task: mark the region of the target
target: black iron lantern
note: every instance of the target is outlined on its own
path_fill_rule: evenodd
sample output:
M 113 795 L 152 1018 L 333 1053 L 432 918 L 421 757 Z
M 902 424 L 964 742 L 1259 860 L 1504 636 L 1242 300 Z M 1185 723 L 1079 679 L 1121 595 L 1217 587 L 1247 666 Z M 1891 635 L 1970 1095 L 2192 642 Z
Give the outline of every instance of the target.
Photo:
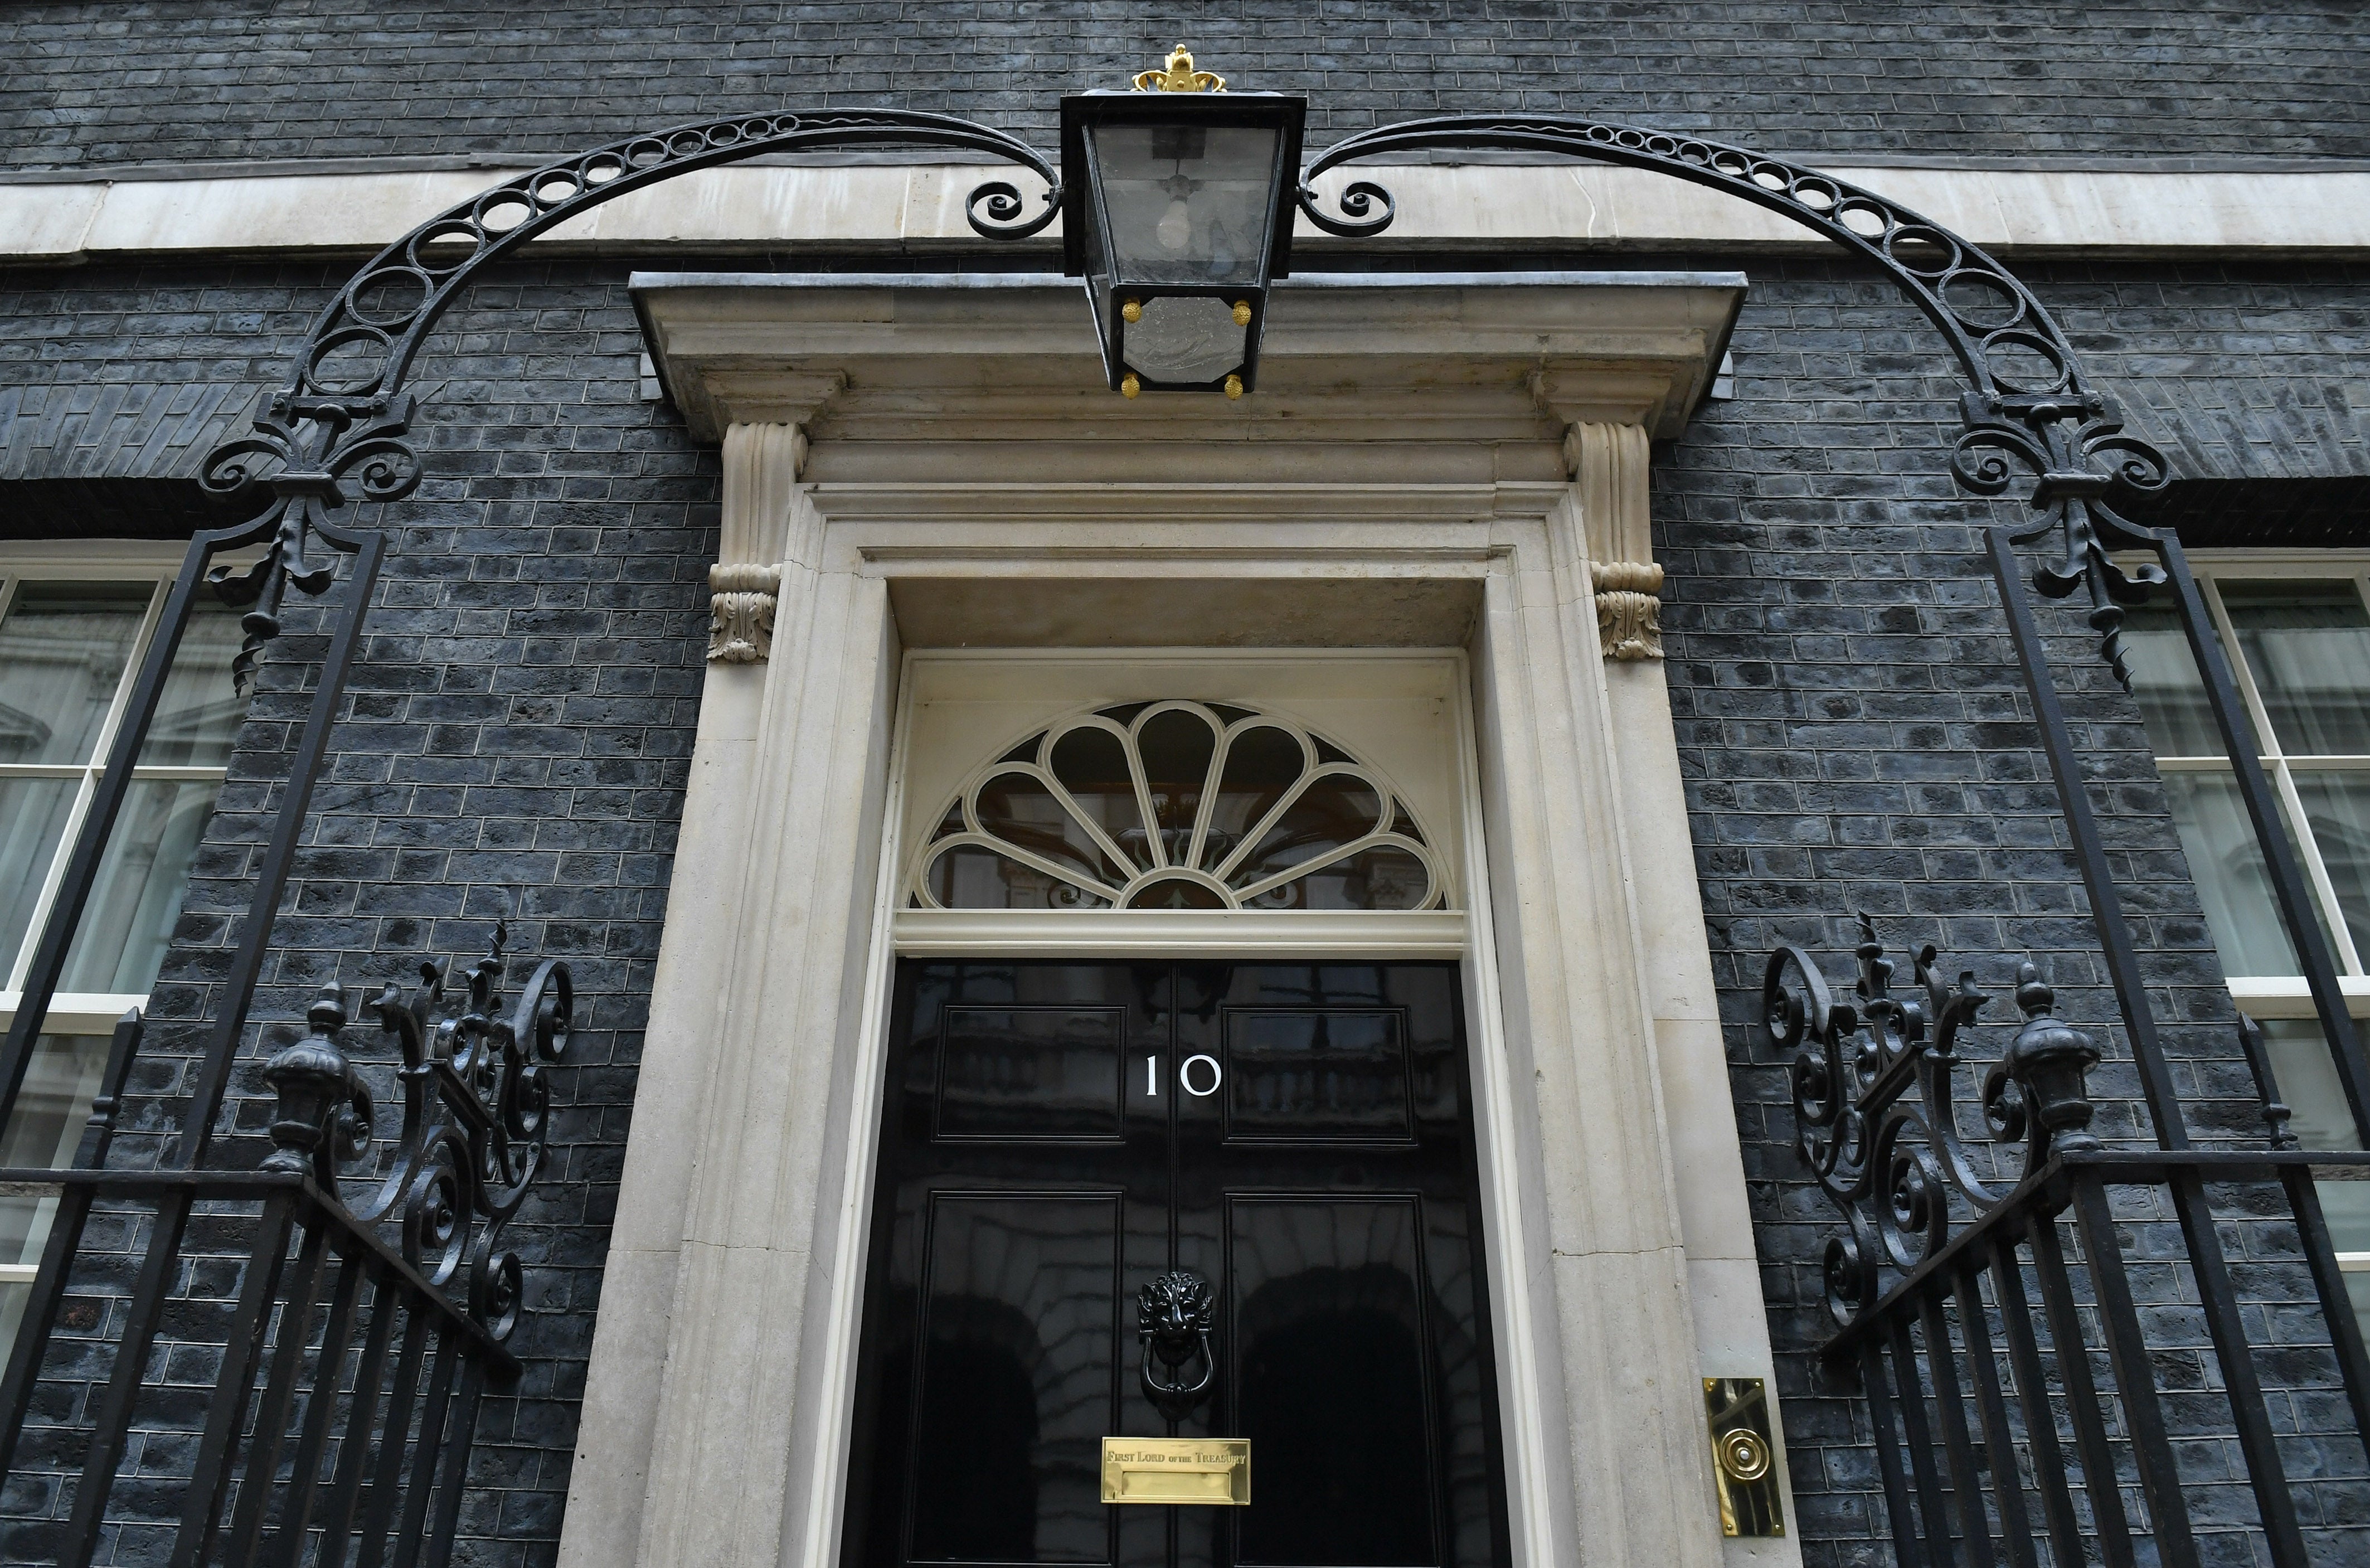
M 1133 92 L 1096 91 L 1063 98 L 1062 133 L 1065 272 L 1085 277 L 1110 386 L 1132 398 L 1143 391 L 1222 391 L 1231 398 L 1253 387 L 1269 283 L 1286 272 L 1306 100 L 1291 94 L 1225 92 L 1223 79 L 1197 70 L 1181 44 L 1160 70 L 1140 74 Z

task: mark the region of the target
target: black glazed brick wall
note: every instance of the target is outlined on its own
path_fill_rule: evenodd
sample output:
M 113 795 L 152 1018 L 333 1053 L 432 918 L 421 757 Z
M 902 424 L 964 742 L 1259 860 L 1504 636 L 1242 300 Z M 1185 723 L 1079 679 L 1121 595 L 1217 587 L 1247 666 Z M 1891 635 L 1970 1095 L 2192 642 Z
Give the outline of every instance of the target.
M 476 959 L 500 916 L 512 923 L 512 993 L 535 960 L 562 956 L 573 968 L 577 1026 L 567 1063 L 555 1070 L 551 1148 L 537 1185 L 505 1237 L 525 1263 L 525 1314 L 512 1343 L 527 1366 L 522 1382 L 488 1394 L 462 1528 L 465 1562 L 548 1562 L 557 1539 L 702 679 L 718 480 L 714 453 L 693 448 L 671 409 L 638 399 L 639 335 L 617 266 L 517 266 L 482 283 L 431 346 L 416 375 L 427 480 L 397 513 L 368 630 L 253 1014 L 259 1020 L 233 1083 L 222 1162 L 251 1165 L 264 1151 L 271 1099 L 257 1070 L 324 982 L 411 981 L 422 958 Z M 284 375 L 287 354 L 341 272 L 239 267 L 201 274 L 94 271 L 0 278 L 0 384 L 223 380 L 259 389 Z M 160 981 L 114 1159 L 143 1165 L 171 1130 L 248 885 L 325 643 L 316 613 L 300 608 L 271 649 Z M 375 1080 L 383 1137 L 400 1124 L 387 1047 L 373 1025 L 357 1022 L 345 1043 Z M 131 1474 L 187 1475 L 187 1449 L 152 1439 Z M 165 1375 L 191 1384 L 178 1415 L 202 1414 L 206 1362 L 184 1355 Z M 39 1535 L 0 1525 L 0 1559 L 39 1548 Z M 132 1561 L 157 1541 L 132 1527 L 115 1561 Z
M 363 660 L 257 1016 L 293 1020 L 325 978 L 362 984 L 405 976 L 421 956 L 475 957 L 496 915 L 512 914 L 521 956 L 565 954 L 577 968 L 583 1027 L 557 1084 L 560 1111 L 547 1183 L 513 1232 L 528 1262 L 527 1380 L 489 1406 L 465 1520 L 467 1562 L 541 1563 L 556 1542 L 697 690 L 717 477 L 669 410 L 636 400 L 637 337 L 619 262 L 513 266 L 476 293 L 420 367 L 429 481 L 402 510 Z M 2003 997 L 2013 962 L 2031 951 L 2060 983 L 2065 1014 L 2095 1030 L 2111 1015 L 1974 537 L 1988 512 L 1956 496 L 1944 470 L 1958 386 L 1932 332 L 1881 283 L 1837 264 L 1760 264 L 1735 344 L 1739 395 L 1657 454 L 1658 547 L 1668 568 L 1669 664 L 1766 1277 L 1780 1345 L 1801 1536 L 1820 1565 L 1886 1559 L 1870 1458 L 1847 1393 L 1817 1378 L 1817 1257 L 1830 1221 L 1793 1161 L 1782 1066 L 1750 1038 L 1762 957 L 1777 940 L 1801 941 L 1841 967 L 1853 912 L 1869 912 L 1897 951 L 1933 939 Z M 2212 398 L 2269 443 L 2364 370 L 2359 271 L 2058 266 L 2035 277 L 2108 386 L 2152 376 Z M 94 271 L 0 278 L 0 386 L 270 384 L 338 271 L 310 267 Z M 2088 664 L 2089 639 L 2068 625 L 2059 652 L 2098 774 L 2143 944 L 2169 1015 L 2209 1020 L 2172 1033 L 2207 1132 L 2243 1125 L 2242 1090 L 2214 1003 L 2215 969 L 2130 708 Z M 120 1147 L 127 1162 L 152 1157 L 241 891 L 318 634 L 299 616 L 271 658 L 155 1004 L 160 1024 Z M 251 1044 L 229 1113 L 252 1159 L 266 1114 Z M 2136 1130 L 2128 1070 L 2100 1073 L 2109 1134 Z
M 2013 1032 L 2016 965 L 2030 955 L 2058 989 L 2058 1014 L 2089 1031 L 2111 1058 L 2090 1078 L 2108 1139 L 2145 1141 L 2149 1124 L 2122 1035 L 1983 549 L 1990 509 L 1958 496 L 1946 470 L 1960 386 L 1930 331 L 1872 277 L 1810 261 L 1753 268 L 1753 293 L 1733 340 L 1738 393 L 1656 455 L 1654 508 L 1671 690 L 1779 1376 L 1801 1539 L 1815 1568 L 1892 1562 L 1863 1405 L 1812 1354 L 1830 1332 L 1819 1263 L 1838 1217 L 1795 1157 L 1788 1063 L 1760 1028 L 1762 965 L 1778 944 L 1807 947 L 1847 997 L 1858 914 L 1868 914 L 1896 963 L 1895 995 L 1913 991 L 1910 954 L 1934 941 L 1949 975 L 1969 967 L 1992 998 L 1967 1055 L 1977 1078 Z M 2290 404 L 2344 395 L 2370 368 L 2356 271 L 2061 265 L 2023 269 L 2109 389 L 2157 375 L 2189 376 L 2183 393 L 2244 409 L 2266 432 L 2299 433 Z M 2228 1020 L 2230 1006 L 2134 708 L 2096 658 L 2097 640 L 2070 611 L 2047 608 L 2052 654 L 2195 1136 L 2260 1138 L 2261 1126 Z M 2359 1446 L 2346 1440 L 2295 1460 L 2303 1516 L 2335 1561 L 2369 1550 L 2370 1490 Z M 2211 1561 L 2246 1562 L 2252 1505 L 2227 1448 L 2198 1442 L 2181 1458 Z M 2192 1309 L 2167 1269 L 2141 1275 L 2169 1389 L 2209 1386 Z M 2251 1320 L 2274 1338 L 2313 1338 L 2276 1308 Z M 2280 1362 L 2309 1385 L 2327 1377 L 2316 1355 Z M 2228 1420 L 2217 1395 L 2187 1412 L 2208 1424 Z M 2253 1234 L 2231 1254 L 2278 1245 Z
M 884 105 L 968 115 L 1046 140 L 1060 92 L 1120 86 L 1181 38 L 1237 86 L 1309 92 L 1314 143 L 1391 119 L 1501 109 L 1573 112 L 1748 141 L 1777 152 L 2370 156 L 2370 99 L 2359 90 L 2369 9 L 2345 0 L 2265 6 L 2215 0 L 2181 6 L 2054 0 L 2009 8 L 1975 0 L 1182 0 L 1153 9 L 1041 0 L 833 0 L 653 9 L 611 1 L 557 6 L 517 3 L 393 9 L 360 0 L 153 0 L 141 4 L 16 4 L 0 12 L 0 161 L 20 169 L 234 159 L 564 153 L 643 129 L 743 110 Z

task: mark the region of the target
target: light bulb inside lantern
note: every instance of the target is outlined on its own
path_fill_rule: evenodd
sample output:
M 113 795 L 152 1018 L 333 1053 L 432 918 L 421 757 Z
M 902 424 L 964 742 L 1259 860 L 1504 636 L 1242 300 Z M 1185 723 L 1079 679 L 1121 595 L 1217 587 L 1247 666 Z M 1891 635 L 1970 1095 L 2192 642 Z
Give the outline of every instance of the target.
M 1180 198 L 1172 201 L 1163 217 L 1156 227 L 1156 237 L 1160 246 L 1167 250 L 1176 251 L 1184 249 L 1191 238 L 1191 219 L 1187 202 Z

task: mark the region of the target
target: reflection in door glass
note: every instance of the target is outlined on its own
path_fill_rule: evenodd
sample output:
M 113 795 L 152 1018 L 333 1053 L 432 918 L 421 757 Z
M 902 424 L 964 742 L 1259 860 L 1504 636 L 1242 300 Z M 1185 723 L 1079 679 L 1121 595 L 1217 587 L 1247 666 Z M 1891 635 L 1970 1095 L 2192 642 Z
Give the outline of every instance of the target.
M 1229 1139 L 1408 1139 L 1413 1136 L 1407 1057 L 1398 1012 L 1293 1011 L 1228 1009 L 1224 1015 L 1228 1091 L 1226 1132 Z
M 1115 1009 L 949 1009 L 941 1025 L 936 1131 L 940 1138 L 1115 1138 L 1120 1135 L 1122 1015 Z

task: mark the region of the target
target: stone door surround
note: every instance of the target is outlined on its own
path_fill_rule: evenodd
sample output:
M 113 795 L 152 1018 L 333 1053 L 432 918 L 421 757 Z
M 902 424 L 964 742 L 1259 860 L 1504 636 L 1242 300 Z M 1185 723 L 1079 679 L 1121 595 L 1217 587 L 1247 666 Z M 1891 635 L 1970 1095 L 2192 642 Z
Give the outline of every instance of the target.
M 1476 1067 L 1512 1522 L 1519 1564 L 1799 1562 L 1792 1539 L 1722 1543 L 1713 1503 L 1699 1378 L 1772 1375 L 1711 976 L 1689 845 L 1653 610 L 1660 581 L 1644 526 L 1649 440 L 1677 433 L 1711 380 L 1745 285 L 1733 273 L 1305 276 L 1278 288 L 1255 398 L 1120 399 L 1104 389 L 1076 285 L 1036 276 L 637 276 L 633 287 L 658 371 L 696 432 L 725 448 L 717 620 L 561 1547 L 568 1568 L 696 1562 L 834 1568 L 896 882 L 894 740 L 903 655 L 924 648 L 1458 650 L 1468 671 L 1478 822 L 1465 968 L 1489 1063 Z

